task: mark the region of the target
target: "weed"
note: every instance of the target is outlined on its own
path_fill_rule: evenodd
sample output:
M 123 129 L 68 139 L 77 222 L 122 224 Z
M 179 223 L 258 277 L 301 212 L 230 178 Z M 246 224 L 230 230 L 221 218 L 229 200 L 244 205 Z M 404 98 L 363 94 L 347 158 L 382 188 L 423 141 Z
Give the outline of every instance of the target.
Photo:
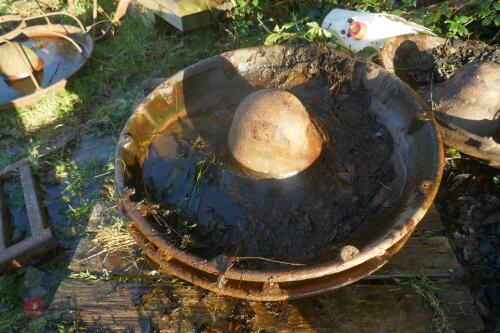
M 455 148 L 450 147 L 446 149 L 446 156 L 447 158 L 456 159 L 461 158 L 460 152 Z
M 6 275 L 0 276 L 0 332 L 8 332 L 14 329 L 19 321 L 23 317 L 22 298 L 23 293 L 22 280 L 15 274 L 8 274 Z
M 432 321 L 432 327 L 433 331 L 438 332 L 454 332 L 454 330 L 450 328 L 450 325 L 446 316 L 443 310 L 442 310 L 440 302 L 436 294 L 440 289 L 438 285 L 426 275 L 423 272 L 421 275 L 409 278 L 408 283 L 413 289 L 417 294 L 424 298 L 425 301 L 430 305 L 434 312 L 434 317 Z
M 77 332 L 77 327 L 76 323 L 58 323 L 54 325 L 58 333 L 72 333 Z
M 48 318 L 44 316 L 45 317 L 35 318 L 28 322 L 26 326 L 23 330 L 23 333 L 40 333 L 45 331 L 45 329 L 49 323 L 49 319 Z
M 114 223 L 109 226 L 99 226 L 96 232 L 96 235 L 92 242 L 99 246 L 103 249 L 98 254 L 104 253 L 107 255 L 114 252 L 119 251 L 123 251 L 127 253 L 132 253 L 136 245 L 135 241 L 130 234 L 126 229 L 125 224 L 122 219 L 116 218 Z
M 491 42 L 498 43 L 499 39 L 498 26 L 500 26 L 500 4 L 491 1 L 484 0 L 471 2 L 452 10 L 445 1 L 438 9 L 428 13 L 421 11 L 417 11 L 414 22 L 425 25 L 438 34 L 453 38 L 462 37 L 473 37 L 477 39 L 483 38 L 491 38 Z
M 76 279 L 87 280 L 91 281 L 104 280 L 100 275 L 95 275 L 97 274 L 92 273 L 87 270 L 88 271 L 82 272 L 74 272 L 70 273 L 68 277 L 72 279 Z

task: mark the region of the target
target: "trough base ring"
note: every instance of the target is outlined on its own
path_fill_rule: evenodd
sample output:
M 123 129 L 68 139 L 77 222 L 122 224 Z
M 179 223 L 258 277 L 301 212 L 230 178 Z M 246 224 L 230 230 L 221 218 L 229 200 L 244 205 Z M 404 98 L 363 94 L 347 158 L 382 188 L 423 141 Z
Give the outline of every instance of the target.
M 227 296 L 254 301 L 283 301 L 315 296 L 335 290 L 358 281 L 376 271 L 388 262 L 390 258 L 402 248 L 412 234 L 413 230 L 409 231 L 406 236 L 396 243 L 382 255 L 369 260 L 348 270 L 335 274 L 312 279 L 288 283 L 275 283 L 271 285 L 267 283 L 231 280 L 226 280 L 223 274 L 211 274 L 196 269 L 171 258 L 164 257 L 159 249 L 149 241 L 131 224 L 128 229 L 134 239 L 148 258 L 159 266 L 160 271 L 175 276 L 195 285 L 223 296 Z

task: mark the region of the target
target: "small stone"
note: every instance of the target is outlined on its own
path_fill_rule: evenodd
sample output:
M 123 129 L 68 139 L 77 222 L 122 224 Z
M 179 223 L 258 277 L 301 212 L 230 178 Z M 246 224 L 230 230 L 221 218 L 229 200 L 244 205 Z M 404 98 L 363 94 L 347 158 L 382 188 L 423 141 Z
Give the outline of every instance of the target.
M 347 246 L 343 246 L 340 251 L 340 256 L 343 261 L 345 261 L 349 260 L 353 258 L 360 253 L 359 248 L 358 250 L 355 246 L 349 245 L 345 245 Z

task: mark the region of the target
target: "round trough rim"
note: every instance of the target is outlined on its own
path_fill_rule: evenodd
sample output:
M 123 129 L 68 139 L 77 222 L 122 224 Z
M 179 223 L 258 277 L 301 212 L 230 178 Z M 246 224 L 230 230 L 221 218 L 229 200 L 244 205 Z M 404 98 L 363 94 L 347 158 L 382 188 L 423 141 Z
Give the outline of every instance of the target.
M 125 180 L 125 172 L 126 166 L 121 158 L 123 147 L 130 143 L 129 127 L 133 122 L 134 117 L 163 86 L 172 86 L 183 79 L 186 71 L 195 69 L 221 56 L 227 59 L 242 54 L 252 55 L 267 48 L 286 48 L 282 44 L 271 46 L 259 46 L 235 50 L 202 60 L 174 74 L 152 91 L 130 116 L 121 132 L 115 155 L 115 178 L 116 194 L 119 200 L 122 213 L 133 221 L 130 228 L 132 234 L 147 255 L 167 272 L 202 287 L 224 295 L 260 301 L 273 301 L 305 297 L 319 294 L 354 282 L 372 273 L 385 264 L 393 254 L 402 247 L 431 205 L 439 187 L 444 161 L 442 142 L 433 117 L 429 118 L 437 145 L 435 158 L 436 164 L 426 180 L 420 184 L 420 195 L 412 203 L 414 208 L 406 208 L 409 214 L 405 219 L 401 218 L 386 232 L 375 240 L 371 241 L 351 260 L 332 259 L 324 262 L 302 266 L 289 266 L 277 269 L 253 269 L 227 268 L 232 258 L 221 255 L 215 258 L 208 260 L 178 248 L 162 237 L 161 233 L 143 216 L 146 207 L 139 203 L 133 202 L 126 193 Z M 226 280 L 254 282 L 263 284 L 261 291 L 250 292 L 239 288 L 220 288 L 212 278 L 222 276 Z M 430 115 L 429 110 L 419 95 L 393 74 L 390 74 L 418 101 L 422 114 Z M 343 283 L 339 283 L 330 277 L 334 274 L 342 274 L 350 270 L 359 270 L 359 267 L 365 267 L 355 274 L 351 274 Z M 304 282 L 299 292 L 275 287 L 280 283 L 295 283 L 299 284 Z M 204 279 L 196 275 L 196 271 L 206 275 Z M 388 72 L 380 66 L 369 63 L 382 71 Z M 226 267 L 225 271 L 220 269 L 221 265 Z M 360 58 L 359 62 L 369 64 Z M 316 286 L 313 290 L 308 285 Z M 321 280 L 319 284 L 315 282 Z
M 27 38 L 49 36 L 51 32 L 64 35 L 74 40 L 82 50 L 83 56 L 83 61 L 75 67 L 67 77 L 53 83 L 47 87 L 36 90 L 33 93 L 16 98 L 0 105 L 0 110 L 21 107 L 27 107 L 35 103 L 43 98 L 48 92 L 58 93 L 62 91 L 66 85 L 68 79 L 82 68 L 90 57 L 93 51 L 94 43 L 92 38 L 80 27 L 64 24 L 48 24 L 44 25 L 38 25 L 26 27 L 20 30 Z

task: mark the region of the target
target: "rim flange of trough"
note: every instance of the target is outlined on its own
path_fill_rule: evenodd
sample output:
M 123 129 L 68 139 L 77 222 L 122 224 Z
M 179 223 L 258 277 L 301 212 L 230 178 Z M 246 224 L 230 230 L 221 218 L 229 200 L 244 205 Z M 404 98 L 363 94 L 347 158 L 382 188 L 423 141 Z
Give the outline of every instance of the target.
M 437 192 L 441 178 L 444 161 L 442 144 L 434 119 L 430 116 L 436 141 L 436 165 L 424 184 L 420 188 L 419 198 L 412 202 L 413 208 L 407 208 L 405 218 L 401 218 L 389 231 L 363 247 L 358 255 L 347 261 L 335 259 L 318 264 L 313 264 L 301 267 L 289 267 L 280 269 L 262 270 L 241 269 L 236 267 L 221 272 L 217 261 L 232 259 L 221 255 L 210 261 L 180 249 L 161 236 L 160 232 L 144 217 L 146 208 L 143 204 L 132 201 L 126 192 L 125 181 L 125 165 L 121 157 L 123 147 L 127 144 L 128 128 L 136 114 L 147 100 L 156 94 L 161 87 L 182 80 L 185 72 L 215 57 L 229 58 L 236 53 L 257 53 L 267 47 L 260 46 L 227 52 L 217 56 L 203 60 L 180 71 L 169 78 L 152 92 L 135 110 L 123 128 L 116 150 L 115 166 L 116 194 L 120 201 L 120 208 L 123 214 L 133 221 L 130 228 L 132 234 L 146 254 L 166 272 L 177 276 L 186 281 L 223 295 L 259 301 L 274 301 L 299 298 L 315 295 L 350 284 L 374 272 L 386 263 L 405 243 L 430 206 Z M 261 291 L 248 292 L 243 289 L 220 288 L 214 280 L 199 277 L 203 275 L 238 283 L 261 283 Z M 424 113 L 430 114 L 425 102 L 405 83 L 392 75 L 418 102 Z M 331 280 L 311 291 L 307 285 L 322 277 Z M 362 267 L 361 271 L 339 281 L 335 281 L 335 276 Z M 295 292 L 279 287 L 280 283 L 295 283 Z M 378 65 L 370 64 L 382 69 Z

